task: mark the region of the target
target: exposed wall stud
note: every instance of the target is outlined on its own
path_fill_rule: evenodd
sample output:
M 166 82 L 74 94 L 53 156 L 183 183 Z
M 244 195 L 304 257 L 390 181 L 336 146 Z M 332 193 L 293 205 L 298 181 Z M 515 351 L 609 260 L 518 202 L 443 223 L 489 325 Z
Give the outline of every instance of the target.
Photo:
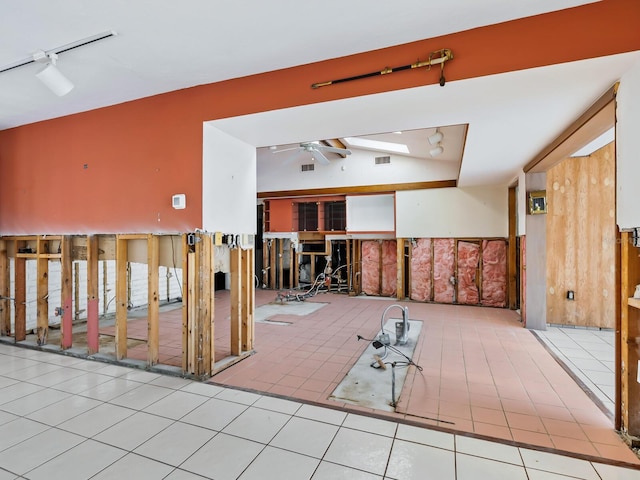
M 99 350 L 99 291 L 98 258 L 99 254 L 98 245 L 98 237 L 90 234 L 87 238 L 87 334 L 87 350 L 89 355 L 96 354 Z
M 72 346 L 73 324 L 73 305 L 72 301 L 73 295 L 73 263 L 71 253 L 71 245 L 72 241 L 70 236 L 64 236 L 61 241 L 61 299 L 62 307 L 61 332 L 61 349 L 67 349 Z
M 159 358 L 159 238 L 157 235 L 149 234 L 147 241 L 148 288 L 147 290 L 148 302 L 148 330 L 147 353 L 147 361 L 149 366 L 157 365 Z
M 115 339 L 116 359 L 121 360 L 127 357 L 127 321 L 128 303 L 127 280 L 128 248 L 128 244 L 126 238 L 116 237 L 116 312 Z

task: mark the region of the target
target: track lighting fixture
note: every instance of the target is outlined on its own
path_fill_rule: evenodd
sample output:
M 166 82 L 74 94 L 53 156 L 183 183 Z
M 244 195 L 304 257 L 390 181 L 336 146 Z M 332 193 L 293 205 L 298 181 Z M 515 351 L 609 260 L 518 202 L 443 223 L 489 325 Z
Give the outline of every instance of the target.
M 444 152 L 444 148 L 440 145 L 437 146 L 429 150 L 431 157 L 435 157 L 440 155 Z
M 56 66 L 58 55 L 54 53 L 47 54 L 43 51 L 38 51 L 33 57 L 36 62 L 42 63 L 46 62 L 46 66 L 37 73 L 36 72 L 36 77 L 54 93 L 58 96 L 63 96 L 70 92 L 74 88 L 74 84 L 66 77 L 64 76 Z
M 436 130 L 436 132 L 428 137 L 428 140 L 431 145 L 436 145 L 440 143 L 443 139 L 444 137 L 442 133 L 438 130 Z
M 428 137 L 428 141 L 430 145 L 434 146 L 429 152 L 432 158 L 441 155 L 444 151 L 444 149 L 440 142 L 444 139 L 443 133 L 437 129 L 434 133 Z
M 46 51 L 40 50 L 29 57 L 0 67 L 0 73 L 6 72 L 32 63 L 40 63 L 47 65 L 35 74 L 37 78 L 58 96 L 63 96 L 70 92 L 74 87 L 73 83 L 59 71 L 56 65 L 58 54 L 83 46 L 117 35 L 115 31 L 108 31 L 95 35 L 52 49 Z

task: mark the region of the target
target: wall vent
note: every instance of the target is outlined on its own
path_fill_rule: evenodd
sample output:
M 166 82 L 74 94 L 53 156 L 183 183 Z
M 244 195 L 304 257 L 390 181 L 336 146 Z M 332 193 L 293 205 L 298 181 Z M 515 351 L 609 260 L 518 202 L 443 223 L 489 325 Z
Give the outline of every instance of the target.
M 380 157 L 375 157 L 375 164 L 377 165 L 390 164 L 390 156 L 384 156 Z
M 301 167 L 301 171 L 304 172 L 310 171 L 314 171 L 314 164 L 302 164 Z

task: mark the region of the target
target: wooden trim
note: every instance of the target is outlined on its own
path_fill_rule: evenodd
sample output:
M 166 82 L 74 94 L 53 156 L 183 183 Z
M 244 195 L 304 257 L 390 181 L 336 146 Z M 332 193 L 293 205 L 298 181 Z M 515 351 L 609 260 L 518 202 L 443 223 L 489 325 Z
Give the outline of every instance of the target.
M 516 296 L 517 288 L 517 250 L 516 246 L 517 222 L 517 200 L 515 187 L 510 187 L 508 191 L 508 232 L 507 271 L 508 275 L 507 292 L 507 305 L 509 309 L 515 310 L 517 307 L 517 300 Z
M 148 313 L 147 311 L 148 325 L 147 354 L 147 362 L 149 366 L 157 365 L 159 359 L 159 236 L 150 234 L 147 240 L 148 292 Z
M 99 294 L 99 274 L 98 259 L 99 255 L 98 238 L 96 235 L 91 235 L 86 238 L 87 254 L 87 350 L 89 355 L 96 354 L 99 350 Z M 125 346 L 126 344 L 126 336 L 125 338 Z
M 443 180 L 439 181 L 417 182 L 355 186 L 294 190 L 289 190 L 265 192 L 258 192 L 257 198 L 261 199 L 270 198 L 295 197 L 319 195 L 342 195 L 372 193 L 392 193 L 397 191 L 410 190 L 417 190 L 439 188 L 451 188 L 457 186 L 457 180 Z
M 615 96 L 617 89 L 617 84 L 609 89 L 589 108 L 554 140 L 525 165 L 524 172 L 544 172 L 613 126 L 615 122 Z
M 128 301 L 127 267 L 128 261 L 128 244 L 127 239 L 116 236 L 116 312 L 115 335 L 115 341 L 116 359 L 121 360 L 127 357 L 127 323 Z
M 66 236 L 62 239 L 61 250 L 61 300 L 62 306 L 61 333 L 61 349 L 67 349 L 72 347 L 73 321 L 73 301 L 73 273 L 72 246 L 72 237 Z

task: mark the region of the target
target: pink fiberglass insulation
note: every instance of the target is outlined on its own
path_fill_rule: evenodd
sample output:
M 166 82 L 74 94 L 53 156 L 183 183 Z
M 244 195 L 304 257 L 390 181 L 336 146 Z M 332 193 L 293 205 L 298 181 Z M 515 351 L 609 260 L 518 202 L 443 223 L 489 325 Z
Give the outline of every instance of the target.
M 482 304 L 487 306 L 500 307 L 506 306 L 507 281 L 507 248 L 506 241 L 502 240 L 483 240 L 482 281 Z
M 476 283 L 476 275 L 479 264 L 480 251 L 478 243 L 458 241 L 458 270 L 457 287 L 458 303 L 463 304 L 479 304 L 479 294 L 478 287 Z
M 434 301 L 442 303 L 453 303 L 454 289 L 451 279 L 454 274 L 454 239 L 434 239 L 433 268 L 433 277 Z
M 386 240 L 382 242 L 382 283 L 381 296 L 396 296 L 397 290 L 397 273 L 398 269 L 397 264 L 397 240 Z
M 417 239 L 411 249 L 410 274 L 410 299 L 418 301 L 431 301 L 431 272 L 432 266 L 431 243 L 431 239 L 424 239 Z
M 366 241 L 362 241 L 361 246 L 362 270 L 361 268 L 362 282 L 362 291 L 368 295 L 380 295 L 380 252 L 381 248 L 379 242 L 374 240 L 368 240 Z

